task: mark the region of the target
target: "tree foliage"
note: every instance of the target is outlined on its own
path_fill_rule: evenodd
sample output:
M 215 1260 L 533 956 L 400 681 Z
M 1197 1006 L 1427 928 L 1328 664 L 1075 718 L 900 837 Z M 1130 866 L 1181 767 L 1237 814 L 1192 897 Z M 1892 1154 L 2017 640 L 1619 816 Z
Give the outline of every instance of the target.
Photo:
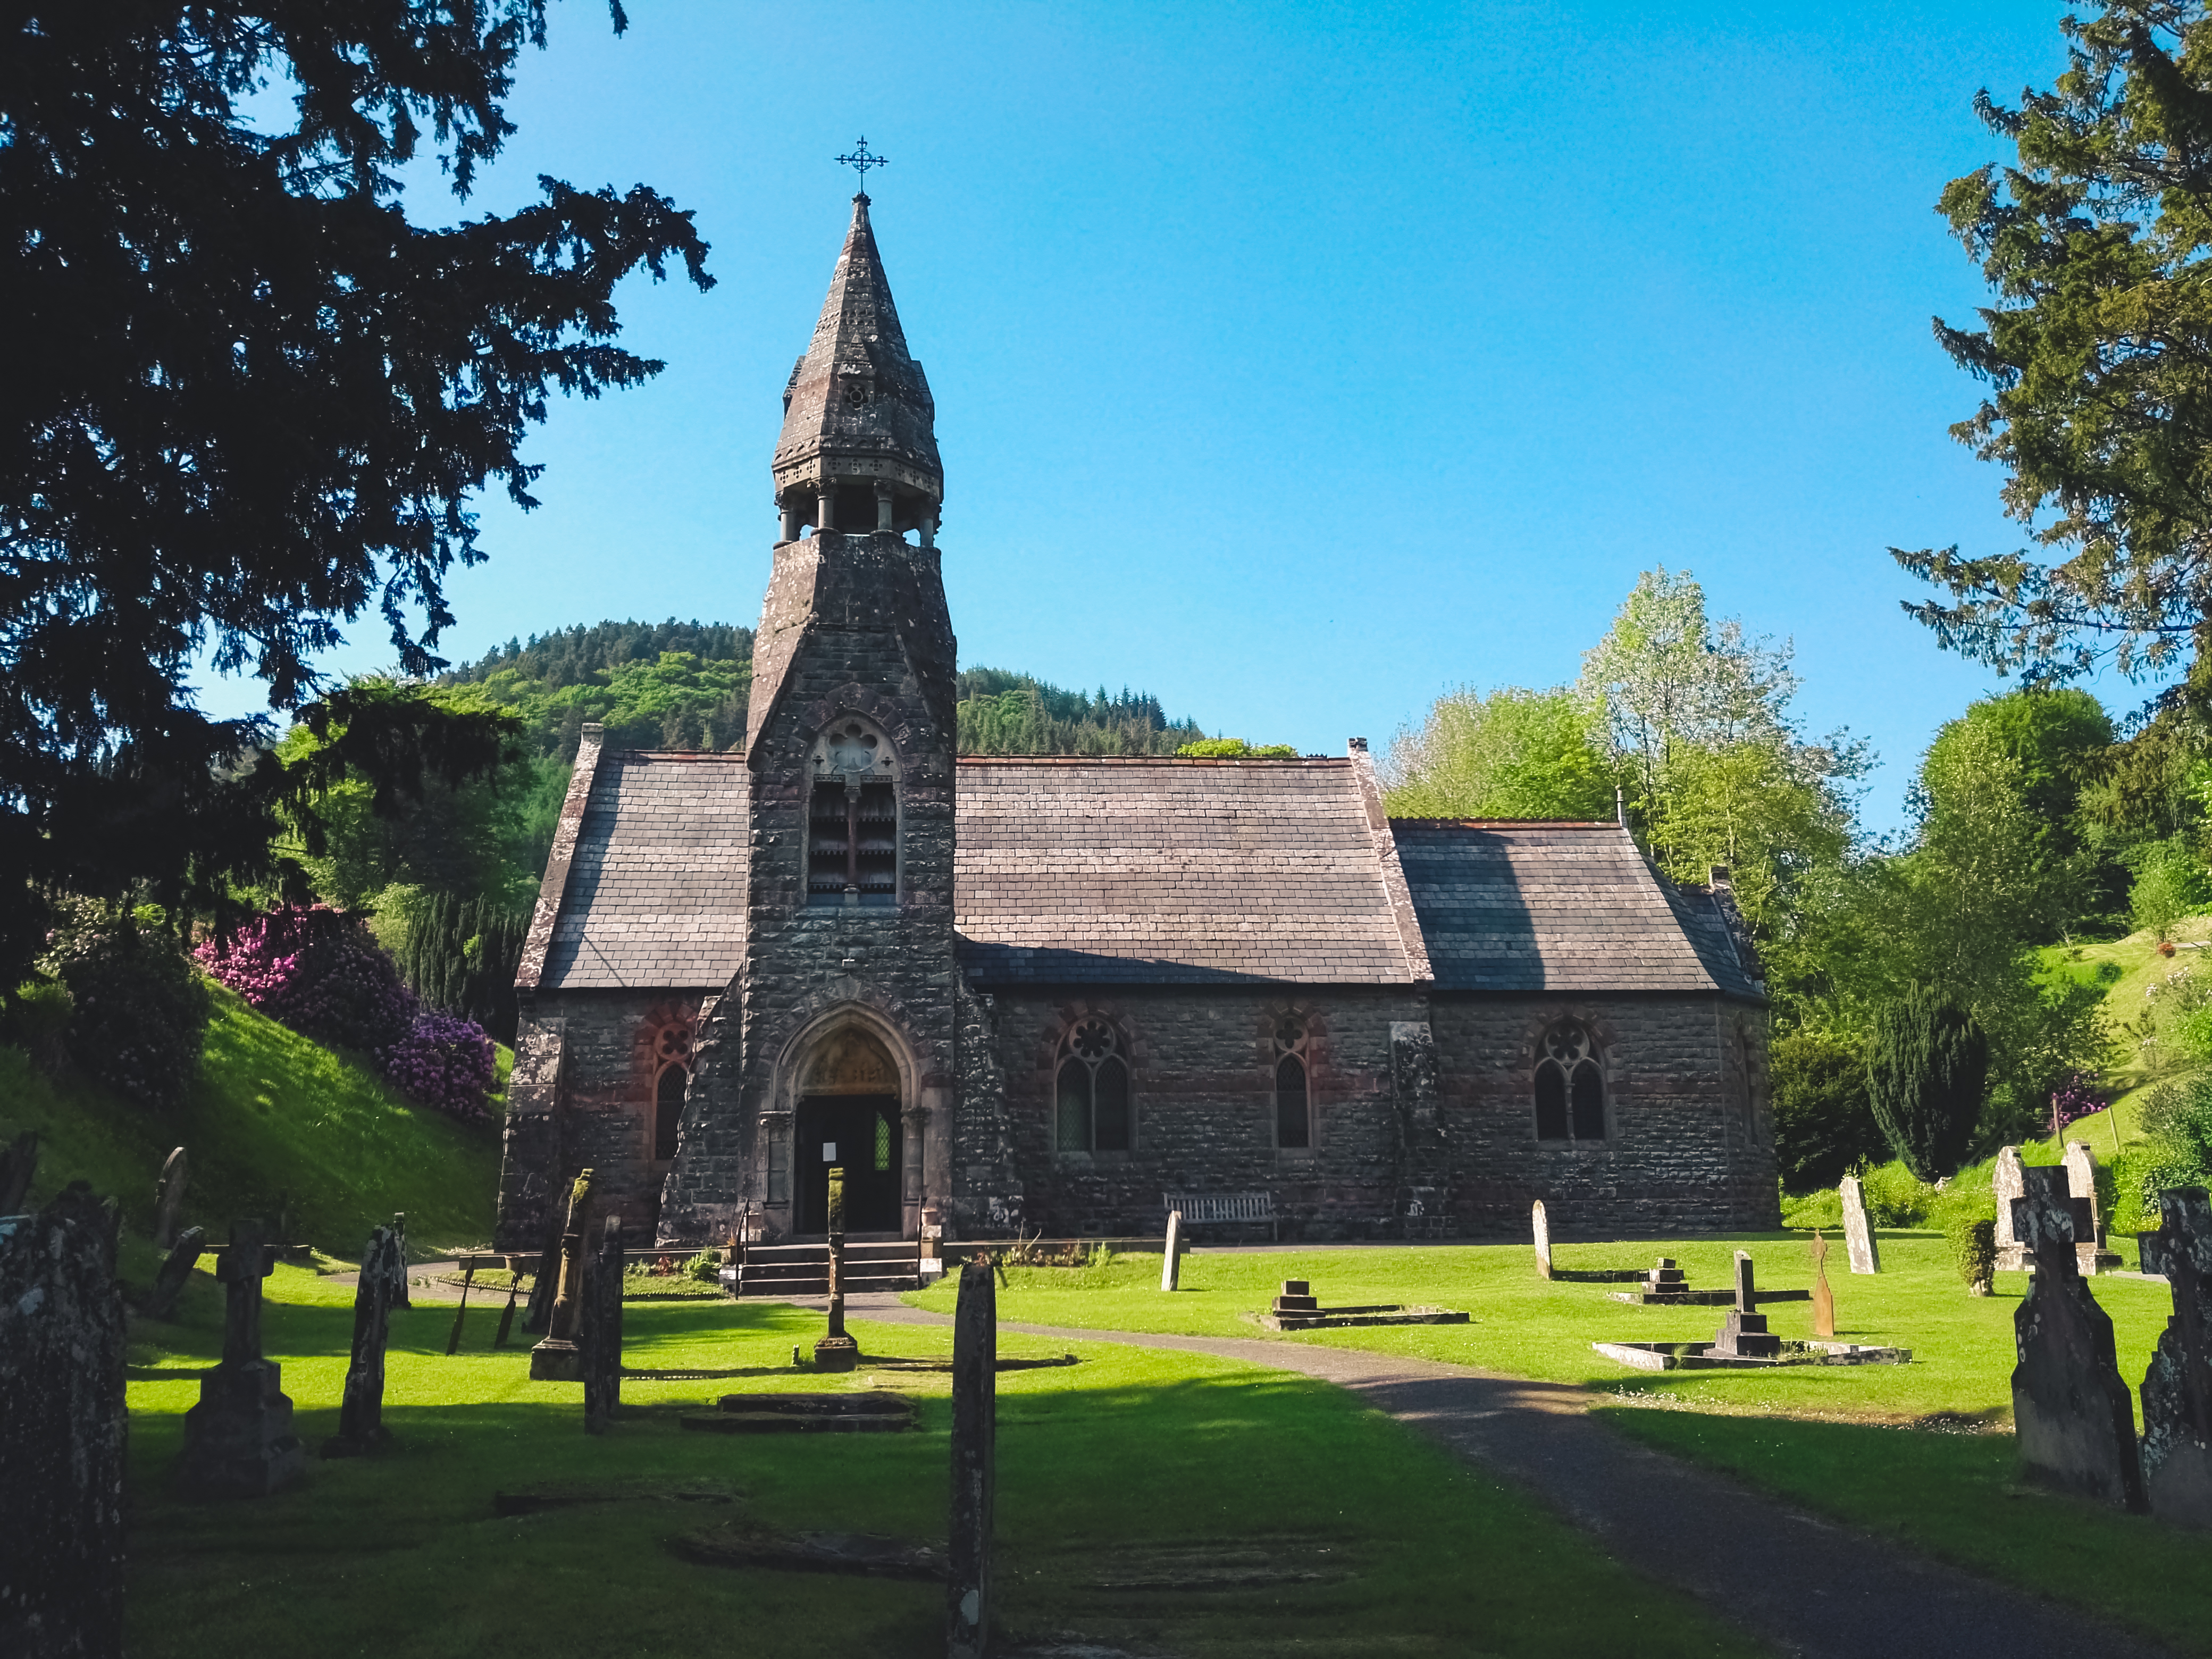
M 1903 565 L 1948 592 L 1948 600 L 1907 605 L 1948 647 L 2043 680 L 2081 674 L 2108 654 L 2125 673 L 2158 672 L 2201 653 L 2212 624 L 2212 30 L 2203 0 L 2107 0 L 2087 16 L 2064 18 L 2069 65 L 2050 90 L 2028 89 L 2015 109 L 1979 94 L 1975 106 L 1990 130 L 2015 147 L 2017 165 L 1988 165 L 1948 185 L 1938 204 L 1996 295 L 1975 329 L 1935 323 L 1943 349 L 1991 389 L 1974 415 L 1951 428 L 1959 441 L 2007 469 L 2006 511 L 2030 531 L 2033 550 L 1966 558 L 1955 548 L 1892 551 Z
M 160 914 L 79 900 L 65 906 L 40 967 L 68 991 L 70 1011 L 64 1040 L 69 1056 L 88 1074 L 144 1105 L 162 1110 L 179 1105 L 199 1070 L 203 1037 L 212 1014 L 211 999 L 179 942 Z
M 0 55 L 0 219 L 14 346 L 0 388 L 0 863 L 48 887 L 212 889 L 266 858 L 270 800 L 233 765 L 259 723 L 210 720 L 194 705 L 185 678 L 197 657 L 265 682 L 272 708 L 298 708 L 319 690 L 312 659 L 374 608 L 410 675 L 435 670 L 448 570 L 482 558 L 471 496 L 489 484 L 533 506 L 520 441 L 555 391 L 588 397 L 648 378 L 660 365 L 617 348 L 616 285 L 675 260 L 703 288 L 705 248 L 686 216 L 651 189 L 583 191 L 547 178 L 534 204 L 440 227 L 411 222 L 402 204 L 402 171 L 434 155 L 461 196 L 513 131 L 503 109 L 522 48 L 544 40 L 545 0 L 411 0 L 337 8 L 307 0 L 151 0 L 120 6 L 26 0 L 13 9 Z M 36 908 L 17 887 L 0 893 L 2 945 L 21 957 Z
M 1779 1037 L 1771 1048 L 1770 1064 L 1776 1144 L 1783 1188 L 1795 1195 L 1835 1186 L 1843 1176 L 1864 1162 L 1883 1160 L 1888 1154 L 1887 1142 L 1873 1114 L 1864 1058 L 1856 1045 L 1819 1031 L 1795 1031 Z
M 1433 705 L 1419 729 L 1401 730 L 1394 740 L 1383 768 L 1388 809 L 1395 817 L 1604 820 L 1615 816 L 1617 772 L 1593 732 L 1598 712 L 1588 701 L 1566 688 L 1538 690 L 1508 687 L 1484 695 L 1469 689 L 1447 695 Z
M 516 711 L 533 755 L 573 763 L 585 722 L 601 723 L 608 746 L 620 748 L 724 750 L 744 740 L 751 674 L 752 631 L 730 624 L 670 620 L 659 624 L 609 621 L 518 641 L 440 678 L 441 685 L 480 685 L 488 697 Z
M 1158 699 L 1148 693 L 1068 691 L 1023 673 L 989 668 L 961 670 L 957 683 L 957 750 L 963 754 L 1174 755 L 1182 746 L 1209 737 L 1193 720 L 1169 720 Z
M 1954 1174 L 1966 1157 L 1982 1108 L 1989 1059 L 1989 1040 L 1966 1012 L 1936 990 L 1922 988 L 1885 1006 L 1874 1021 L 1868 1067 L 1869 1097 L 1875 1118 L 1897 1155 L 1918 1180 L 1931 1182 Z

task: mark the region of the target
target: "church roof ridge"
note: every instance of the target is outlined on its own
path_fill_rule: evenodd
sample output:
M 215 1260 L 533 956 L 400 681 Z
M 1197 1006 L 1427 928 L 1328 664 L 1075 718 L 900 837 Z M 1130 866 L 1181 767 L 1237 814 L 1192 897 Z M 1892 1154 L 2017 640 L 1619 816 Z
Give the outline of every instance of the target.
M 1620 830 L 1622 827 L 1616 820 L 1575 820 L 1538 818 L 1489 818 L 1393 816 L 1389 821 L 1395 826 L 1425 829 L 1533 829 Z
M 957 764 L 1100 765 L 1113 766 L 1159 765 L 1183 767 L 1253 765 L 1272 767 L 1323 765 L 1341 768 L 1351 764 L 1346 757 L 1319 755 L 1285 757 L 1261 757 L 1102 756 L 1032 754 L 963 753 L 955 757 Z

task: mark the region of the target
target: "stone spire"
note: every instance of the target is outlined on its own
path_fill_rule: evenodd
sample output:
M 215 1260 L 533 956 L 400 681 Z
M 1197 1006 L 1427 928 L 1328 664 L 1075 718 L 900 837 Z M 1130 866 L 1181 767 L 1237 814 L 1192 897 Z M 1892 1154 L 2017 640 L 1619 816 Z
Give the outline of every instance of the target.
M 908 353 L 869 220 L 870 198 L 863 192 L 854 198 L 854 216 L 810 347 L 796 365 L 784 393 L 785 420 L 775 453 L 772 471 L 786 541 L 799 540 L 805 525 L 852 533 L 917 531 L 922 545 L 932 545 L 943 495 L 943 474 L 933 432 L 933 402 L 921 365 Z

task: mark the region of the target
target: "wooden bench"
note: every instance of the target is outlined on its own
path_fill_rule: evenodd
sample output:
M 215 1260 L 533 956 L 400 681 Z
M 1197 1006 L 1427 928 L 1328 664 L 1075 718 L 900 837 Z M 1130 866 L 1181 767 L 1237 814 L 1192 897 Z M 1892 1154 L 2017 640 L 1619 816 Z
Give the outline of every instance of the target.
M 1272 1194 L 1265 1191 L 1250 1193 L 1163 1193 L 1164 1206 L 1170 1212 L 1181 1211 L 1185 1226 L 1206 1224 L 1244 1224 L 1263 1223 L 1269 1227 L 1271 1240 L 1277 1237 L 1277 1218 L 1273 1209 Z

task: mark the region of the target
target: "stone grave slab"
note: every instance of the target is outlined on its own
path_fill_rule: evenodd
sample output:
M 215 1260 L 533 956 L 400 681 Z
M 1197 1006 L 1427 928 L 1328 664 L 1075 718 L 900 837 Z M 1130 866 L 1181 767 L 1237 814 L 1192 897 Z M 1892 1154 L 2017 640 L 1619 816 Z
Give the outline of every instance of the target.
M 678 1420 L 684 1429 L 698 1432 L 731 1434 L 835 1434 L 908 1432 L 916 1425 L 915 1406 L 909 1397 L 892 1391 L 871 1390 L 846 1393 L 753 1393 L 723 1395 L 712 1413 L 689 1413 Z
M 667 1547 L 680 1558 L 700 1565 L 839 1574 L 865 1577 L 936 1582 L 948 1577 L 946 1553 L 926 1544 L 872 1534 L 821 1532 L 782 1534 L 765 1528 L 733 1525 L 704 1529 L 670 1539 Z

